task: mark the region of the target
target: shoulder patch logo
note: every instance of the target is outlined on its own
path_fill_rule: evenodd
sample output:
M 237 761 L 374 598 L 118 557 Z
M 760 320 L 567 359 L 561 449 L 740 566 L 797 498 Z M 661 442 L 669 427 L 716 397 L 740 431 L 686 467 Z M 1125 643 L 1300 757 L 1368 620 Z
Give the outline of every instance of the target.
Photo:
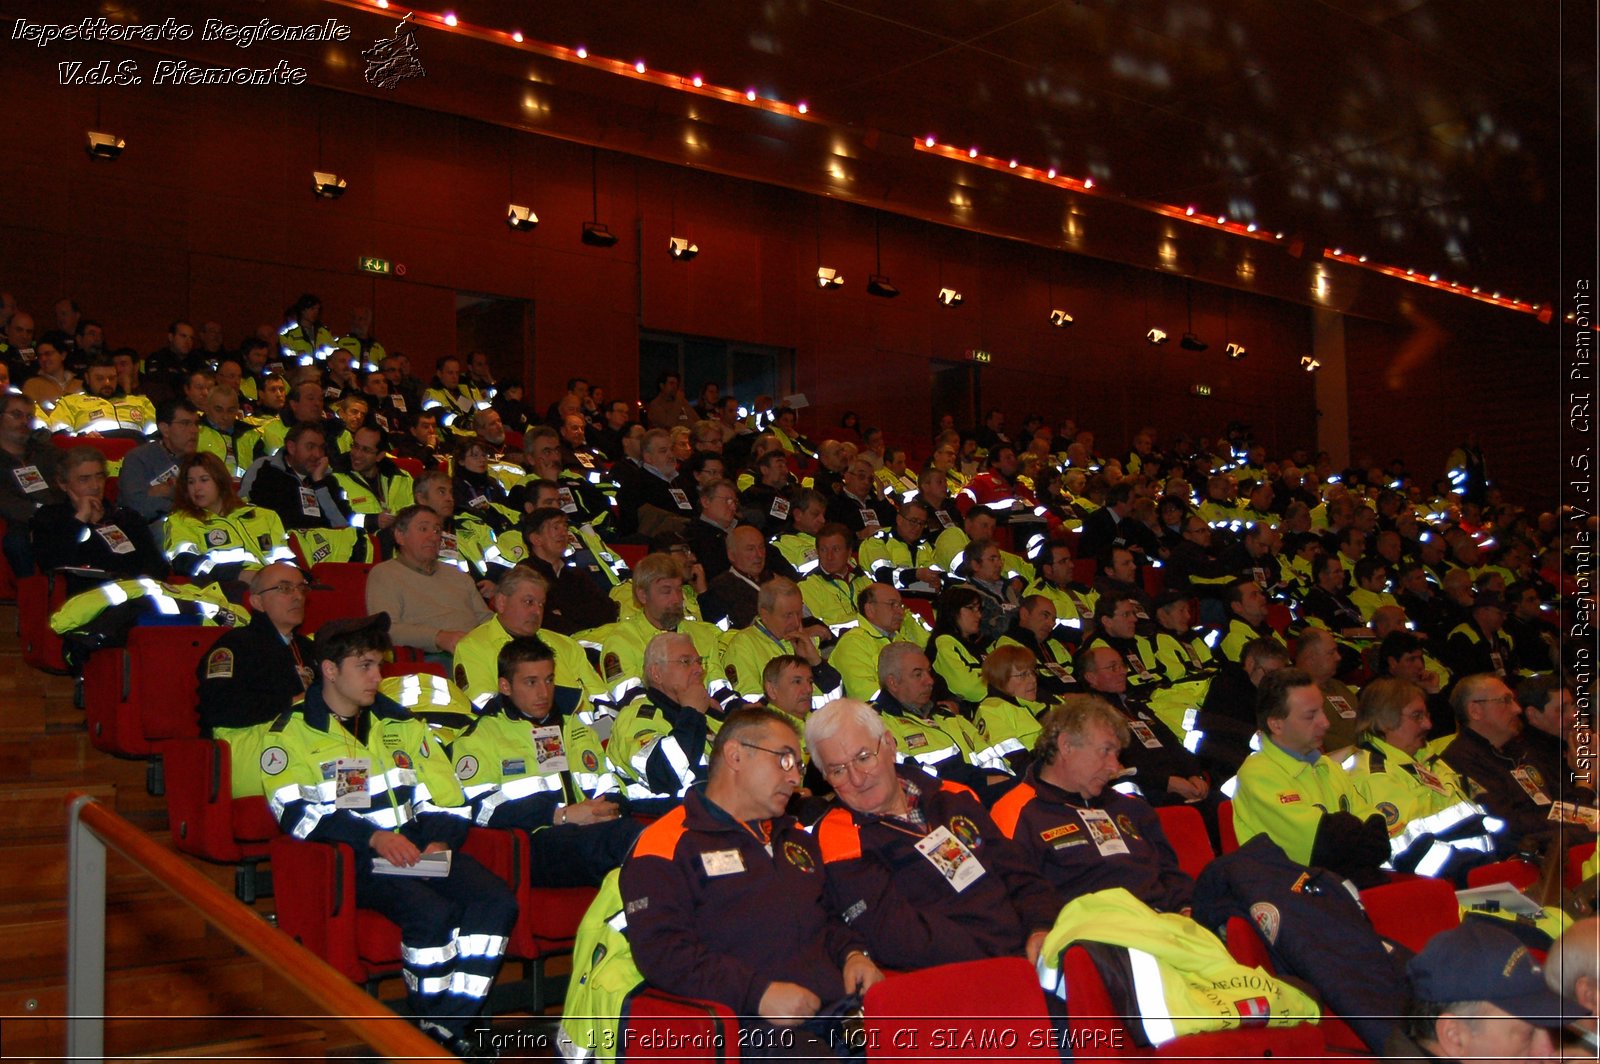
M 267 775 L 272 776 L 280 774 L 287 768 L 288 762 L 286 751 L 282 747 L 276 746 L 270 746 L 263 750 L 259 762 L 262 772 Z
M 1269 945 L 1275 944 L 1281 924 L 1281 914 L 1275 905 L 1267 902 L 1258 902 L 1250 906 L 1250 914 L 1264 938 Z
M 599 764 L 597 755 L 591 750 L 584 750 L 581 755 L 581 762 L 585 770 L 589 772 L 594 772 L 598 770 Z
M 412 768 L 412 762 L 409 756 L 403 751 L 396 751 L 393 756 L 396 767 L 403 770 L 407 770 Z
M 226 648 L 219 648 L 212 651 L 207 658 L 206 667 L 206 679 L 229 678 L 234 677 L 234 656 L 232 651 Z
M 724 672 L 729 683 L 737 686 L 738 682 L 738 675 L 736 666 L 731 663 L 725 665 Z
M 1379 802 L 1375 809 L 1383 816 L 1386 826 L 1391 829 L 1399 823 L 1400 817 L 1397 806 L 1390 802 Z
M 464 755 L 455 763 L 455 772 L 459 780 L 468 780 L 477 774 L 479 763 L 473 755 Z
M 620 678 L 622 671 L 619 655 L 613 651 L 604 655 L 602 661 L 603 675 L 608 682 Z
M 454 667 L 454 676 L 456 685 L 465 689 L 468 685 L 468 679 L 466 670 L 464 665 L 459 664 Z

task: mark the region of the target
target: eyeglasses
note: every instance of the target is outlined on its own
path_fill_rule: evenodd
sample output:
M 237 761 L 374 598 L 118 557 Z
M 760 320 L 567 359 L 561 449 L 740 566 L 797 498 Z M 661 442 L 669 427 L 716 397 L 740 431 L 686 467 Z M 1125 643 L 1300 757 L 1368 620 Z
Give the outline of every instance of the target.
M 905 515 L 902 515 L 900 519 L 906 523 L 915 526 L 925 526 L 927 523 L 927 519 Z
M 685 667 L 690 667 L 696 665 L 705 665 L 705 657 L 695 656 L 693 657 L 683 657 L 668 659 L 668 663 Z
M 284 582 L 264 588 L 262 593 L 271 592 L 277 592 L 287 594 L 306 594 L 310 588 L 310 584 L 303 582 L 297 583 Z
M 876 764 L 881 754 L 883 745 L 883 736 L 881 734 L 871 750 L 864 750 L 843 763 L 827 766 L 823 771 L 824 778 L 835 785 L 847 776 L 853 768 L 866 772 Z
M 792 750 L 775 750 L 740 740 L 740 745 L 749 748 L 772 754 L 777 757 L 779 768 L 786 772 L 792 771 L 798 766 L 798 755 Z
M 1511 706 L 1515 704 L 1515 696 L 1509 693 L 1501 696 L 1490 698 L 1477 698 L 1469 700 L 1469 704 L 1486 704 L 1497 705 L 1503 708 Z

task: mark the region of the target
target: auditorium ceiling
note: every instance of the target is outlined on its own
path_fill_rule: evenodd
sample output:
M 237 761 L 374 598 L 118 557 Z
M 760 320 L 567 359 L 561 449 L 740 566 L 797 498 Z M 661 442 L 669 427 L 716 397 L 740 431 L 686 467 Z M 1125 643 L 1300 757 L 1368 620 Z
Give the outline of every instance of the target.
M 789 187 L 996 235 L 1317 303 L 1317 287 L 1359 277 L 1363 300 L 1340 308 L 1385 317 L 1430 277 L 1523 303 L 1506 311 L 1526 313 L 1557 298 L 1562 259 L 1591 229 L 1563 242 L 1562 181 L 1594 198 L 1594 4 L 1479 0 L 765 0 L 585 0 L 578 2 L 463 0 L 415 9 L 417 55 L 427 74 L 386 89 L 365 83 L 359 51 L 389 33 L 407 7 L 354 0 L 151 3 L 152 8 L 236 21 L 314 22 L 334 16 L 354 28 L 349 45 L 262 44 L 250 58 L 303 55 L 316 83 L 654 159 Z M 194 42 L 161 49 L 209 61 L 238 62 L 239 50 Z M 1410 280 L 1371 273 L 1383 265 L 1415 271 Z M 112 1 L 148 20 L 138 0 Z

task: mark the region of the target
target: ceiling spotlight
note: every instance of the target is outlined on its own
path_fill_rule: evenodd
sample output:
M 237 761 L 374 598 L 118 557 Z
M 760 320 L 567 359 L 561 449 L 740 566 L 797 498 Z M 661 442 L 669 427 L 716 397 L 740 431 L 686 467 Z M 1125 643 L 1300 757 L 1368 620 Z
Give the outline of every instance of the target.
M 674 236 L 669 238 L 669 253 L 673 259 L 684 261 L 692 260 L 699 252 L 698 246 L 684 238 Z
M 938 293 L 937 298 L 939 303 L 945 306 L 955 306 L 961 304 L 964 300 L 961 293 L 951 288 L 941 288 Z
M 1161 345 L 1167 343 L 1169 339 L 1168 333 L 1158 328 L 1152 328 L 1146 334 L 1146 338 L 1149 343 L 1153 345 Z
M 887 276 L 879 274 L 869 275 L 867 290 L 870 295 L 886 298 L 896 298 L 900 293 L 899 289 L 891 283 Z
M 507 223 L 511 229 L 518 231 L 530 231 L 539 225 L 539 219 L 530 207 L 514 204 L 508 205 Z
M 584 244 L 597 247 L 608 248 L 614 246 L 618 241 L 618 237 L 610 231 L 605 224 L 594 221 L 587 221 L 583 223 L 581 240 Z
M 328 172 L 314 171 L 313 178 L 313 191 L 320 198 L 337 199 L 343 195 L 347 186 L 347 182 L 334 173 Z
M 1225 348 L 1225 353 L 1228 358 L 1236 360 L 1244 358 L 1247 353 L 1247 349 L 1241 344 L 1229 342 Z
M 1186 350 L 1194 352 L 1202 352 L 1208 349 L 1208 345 L 1195 334 L 1191 332 L 1185 332 L 1180 339 L 1180 347 Z
M 1320 361 L 1311 356 L 1302 356 L 1300 360 L 1301 367 L 1308 373 L 1313 373 L 1320 368 Z
M 113 161 L 119 157 L 125 147 L 125 141 L 112 134 L 93 131 L 87 131 L 87 142 L 85 150 L 91 159 L 102 159 L 108 161 Z
M 844 279 L 841 273 L 836 269 L 827 267 L 819 267 L 816 274 L 816 283 L 820 289 L 828 289 L 841 287 L 844 283 Z
M 1049 320 L 1051 325 L 1058 328 L 1065 328 L 1074 324 L 1074 319 L 1072 315 L 1063 309 L 1054 309 L 1050 311 Z

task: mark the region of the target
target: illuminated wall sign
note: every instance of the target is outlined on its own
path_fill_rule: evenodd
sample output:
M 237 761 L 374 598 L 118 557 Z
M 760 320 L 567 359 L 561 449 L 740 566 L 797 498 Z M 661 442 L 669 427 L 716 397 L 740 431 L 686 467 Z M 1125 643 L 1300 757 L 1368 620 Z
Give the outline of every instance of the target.
M 1190 390 L 1192 395 L 1196 397 L 1210 397 L 1213 393 L 1213 389 L 1209 384 L 1192 384 Z
M 968 360 L 978 363 L 990 363 L 992 360 L 992 353 L 984 349 L 971 348 L 966 350 L 965 355 Z
M 361 271 L 381 275 L 389 275 L 393 273 L 393 266 L 390 260 L 372 256 L 359 256 L 358 261 L 358 267 Z

